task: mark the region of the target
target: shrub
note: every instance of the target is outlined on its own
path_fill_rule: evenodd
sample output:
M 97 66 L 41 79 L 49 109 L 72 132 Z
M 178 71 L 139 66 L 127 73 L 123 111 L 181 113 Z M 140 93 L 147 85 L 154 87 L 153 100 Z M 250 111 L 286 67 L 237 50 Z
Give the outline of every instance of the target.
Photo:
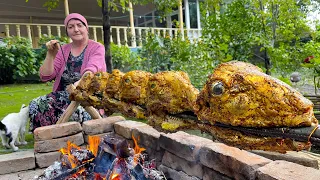
M 170 37 L 165 37 L 165 38 L 154 35 L 151 34 L 146 41 L 139 52 L 139 56 L 141 57 L 141 66 L 142 70 L 145 70 L 154 73 L 161 71 L 174 70 L 179 70 L 187 72 L 193 85 L 198 88 L 201 88 L 207 79 L 207 75 L 211 73 L 213 69 L 219 62 L 212 58 L 212 51 L 206 45 L 201 42 L 192 42 L 188 39 L 184 40 L 179 36 L 176 38 L 170 39 Z
M 113 43 L 111 43 L 111 49 L 113 68 L 115 69 L 119 69 L 124 72 L 128 72 L 126 71 L 141 69 L 141 59 L 136 52 L 133 52 L 129 47 L 121 45 L 122 46 L 119 46 Z
M 9 37 L 4 39 L 3 44 L 0 48 L 0 70 L 1 74 L 0 79 L 0 84 L 11 83 L 19 78 L 24 77 L 28 75 L 32 75 L 37 73 L 37 69 L 34 66 L 36 62 L 35 54 L 33 51 L 31 43 L 28 39 L 24 38 L 14 37 Z

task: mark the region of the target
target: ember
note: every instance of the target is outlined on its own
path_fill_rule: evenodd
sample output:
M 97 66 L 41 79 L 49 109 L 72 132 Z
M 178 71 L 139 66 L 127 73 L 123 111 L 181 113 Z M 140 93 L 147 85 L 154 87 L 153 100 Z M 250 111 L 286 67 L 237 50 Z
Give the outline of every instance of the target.
M 129 180 L 133 179 L 142 180 L 166 180 L 164 174 L 156 169 L 155 159 L 149 161 L 147 153 L 144 153 L 145 149 L 138 146 L 137 140 L 132 136 L 134 143 L 134 148 L 131 148 L 127 141 L 119 136 L 111 135 L 107 135 L 102 138 L 95 136 L 89 137 L 89 144 L 87 148 L 83 149 L 76 145 L 69 142 L 67 143 L 67 147 L 60 149 L 61 155 L 61 162 L 56 162 L 47 168 L 44 172 L 37 180 L 84 180 L 82 179 L 91 180 Z

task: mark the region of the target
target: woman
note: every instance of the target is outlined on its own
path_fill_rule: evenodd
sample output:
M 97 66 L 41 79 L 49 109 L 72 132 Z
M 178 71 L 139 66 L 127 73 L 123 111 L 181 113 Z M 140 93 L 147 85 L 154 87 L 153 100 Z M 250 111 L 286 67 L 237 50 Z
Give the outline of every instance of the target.
M 64 45 L 60 48 L 59 42 L 56 40 L 52 40 L 46 43 L 47 49 L 48 49 L 46 57 L 40 69 L 40 79 L 45 82 L 48 81 L 55 80 L 53 87 L 53 92 L 47 95 L 39 97 L 31 101 L 29 105 L 30 109 L 29 113 L 30 117 L 30 130 L 33 131 L 38 127 L 55 124 L 66 109 L 70 103 L 69 96 L 65 88 L 70 84 L 74 84 L 76 86 L 83 75 L 90 72 L 95 73 L 99 71 L 106 72 L 105 55 L 105 50 L 103 45 L 94 41 L 89 40 L 87 20 L 81 15 L 73 12 L 66 17 L 64 23 L 67 35 L 71 38 L 72 43 Z M 80 106 L 77 111 L 73 113 L 71 119 L 80 122 L 91 119 L 90 115 Z

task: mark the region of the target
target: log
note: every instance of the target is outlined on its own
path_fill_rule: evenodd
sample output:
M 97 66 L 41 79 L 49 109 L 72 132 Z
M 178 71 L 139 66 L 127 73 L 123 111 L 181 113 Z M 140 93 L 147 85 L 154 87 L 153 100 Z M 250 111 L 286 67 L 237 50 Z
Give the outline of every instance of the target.
M 94 119 L 101 119 L 102 118 L 97 110 L 92 106 L 86 106 L 88 107 L 84 107 L 87 112 L 89 113 L 93 120 Z
M 60 124 L 63 123 L 68 122 L 69 119 L 73 113 L 77 108 L 80 104 L 80 103 L 75 101 L 71 101 L 71 102 L 68 107 L 59 119 L 56 124 Z

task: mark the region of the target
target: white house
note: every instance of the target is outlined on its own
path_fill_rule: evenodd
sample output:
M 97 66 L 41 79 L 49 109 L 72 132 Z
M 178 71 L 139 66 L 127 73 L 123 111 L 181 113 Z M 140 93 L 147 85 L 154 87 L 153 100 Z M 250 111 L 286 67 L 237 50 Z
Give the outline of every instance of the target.
M 37 47 L 37 40 L 44 34 L 60 36 L 65 35 L 63 21 L 66 14 L 74 12 L 80 13 L 86 17 L 88 21 L 90 29 L 90 38 L 97 40 L 102 40 L 102 8 L 98 6 L 97 1 L 87 0 L 61 0 L 59 7 L 48 12 L 47 8 L 42 6 L 44 1 L 34 0 L 27 2 L 23 0 L 1 0 L 0 5 L 0 37 L 11 36 L 18 36 L 27 37 L 32 41 L 34 46 Z M 111 28 L 112 34 L 111 41 L 120 44 L 125 44 L 133 47 L 141 45 L 141 37 L 145 36 L 150 31 L 157 34 L 174 36 L 179 31 L 184 31 L 191 39 L 199 37 L 201 32 L 200 9 L 199 0 L 183 0 L 182 5 L 170 15 L 164 18 L 160 19 L 159 14 L 153 4 L 149 4 L 144 6 L 134 5 L 132 8 L 128 7 L 123 14 L 120 6 L 120 12 L 111 12 Z M 174 21 L 183 22 L 184 26 L 179 28 L 175 27 Z

